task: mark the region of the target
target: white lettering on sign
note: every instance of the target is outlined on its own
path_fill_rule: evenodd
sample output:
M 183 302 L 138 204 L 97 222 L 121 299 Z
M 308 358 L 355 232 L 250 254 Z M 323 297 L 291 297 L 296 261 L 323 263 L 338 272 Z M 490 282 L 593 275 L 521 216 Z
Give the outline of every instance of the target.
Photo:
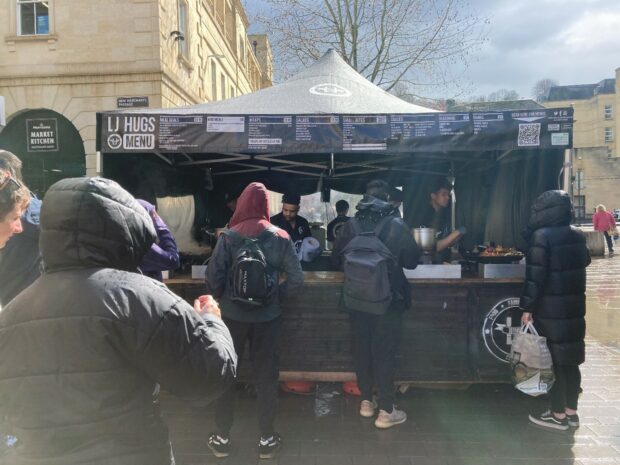
M 150 150 L 155 148 L 155 138 L 154 134 L 123 134 L 123 148 L 130 150 Z

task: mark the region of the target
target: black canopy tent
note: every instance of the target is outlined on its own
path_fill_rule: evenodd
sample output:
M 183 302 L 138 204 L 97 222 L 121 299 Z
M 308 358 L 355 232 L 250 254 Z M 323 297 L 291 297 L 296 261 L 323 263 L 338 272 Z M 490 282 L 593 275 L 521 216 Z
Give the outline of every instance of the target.
M 466 113 L 441 113 L 402 101 L 367 81 L 341 59 L 337 53 L 329 51 L 316 63 L 282 84 L 228 100 L 171 109 L 145 109 L 100 113 L 97 120 L 98 149 L 102 153 L 104 174 L 120 182 L 138 195 L 149 198 L 192 192 L 215 199 L 227 186 L 257 180 L 276 191 L 295 189 L 302 194 L 331 189 L 347 192 L 362 192 L 369 178 L 380 177 L 405 190 L 405 218 L 415 226 L 420 205 L 428 201 L 428 185 L 437 175 L 454 177 L 457 202 L 457 223 L 470 229 L 466 245 L 478 244 L 486 237 L 507 245 L 522 245 L 519 234 L 533 199 L 545 190 L 557 187 L 565 149 L 572 145 L 572 109 Z

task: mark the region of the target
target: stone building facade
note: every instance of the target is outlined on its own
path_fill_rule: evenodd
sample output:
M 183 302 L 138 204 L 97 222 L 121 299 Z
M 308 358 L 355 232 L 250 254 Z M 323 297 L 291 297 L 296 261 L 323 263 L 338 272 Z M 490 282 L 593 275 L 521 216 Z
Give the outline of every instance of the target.
M 552 108 L 573 106 L 575 117 L 572 165 L 572 193 L 578 219 L 589 220 L 597 204 L 604 204 L 609 210 L 620 208 L 620 146 L 617 139 L 620 135 L 620 119 L 617 114 L 620 109 L 620 67 L 615 72 L 615 78 L 607 79 L 595 84 L 584 84 L 552 87 L 544 106 Z
M 96 175 L 100 169 L 96 152 L 96 112 L 128 107 L 146 106 L 166 108 L 234 97 L 271 85 L 272 59 L 268 41 L 264 36 L 247 36 L 248 22 L 240 0 L 108 0 L 104 2 L 89 0 L 73 0 L 66 2 L 55 0 L 0 0 L 0 96 L 4 97 L 6 125 L 0 134 L 0 147 L 14 151 L 25 164 L 24 176 L 35 191 L 42 192 L 58 178 L 74 175 Z

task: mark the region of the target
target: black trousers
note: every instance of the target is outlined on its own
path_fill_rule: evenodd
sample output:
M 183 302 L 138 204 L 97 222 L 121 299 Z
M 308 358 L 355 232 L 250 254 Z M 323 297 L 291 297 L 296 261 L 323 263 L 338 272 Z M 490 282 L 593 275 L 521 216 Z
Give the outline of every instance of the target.
M 607 243 L 608 249 L 609 253 L 613 252 L 613 239 L 607 231 L 604 231 L 603 233 Z
M 551 405 L 551 411 L 558 413 L 563 413 L 566 408 L 577 410 L 579 392 L 581 383 L 581 375 L 579 366 L 574 365 L 572 366 L 554 366 L 554 372 L 556 379 L 550 393 Z
M 395 368 L 395 359 L 400 339 L 402 319 L 402 311 L 390 309 L 383 315 L 376 315 L 360 312 L 351 312 L 351 319 L 353 332 L 354 358 L 358 386 L 361 392 L 362 400 L 371 400 L 373 385 L 377 387 L 379 394 L 378 400 L 379 408 L 388 412 L 392 411 L 395 399 L 395 388 L 394 384 Z
M 240 361 L 243 356 L 246 341 L 249 342 L 249 353 L 253 371 L 257 397 L 257 408 L 260 432 L 263 437 L 270 437 L 274 431 L 274 422 L 276 413 L 278 394 L 280 331 L 282 323 L 281 316 L 271 321 L 262 323 L 252 323 L 240 322 L 223 318 L 230 332 Z M 236 391 L 233 384 L 217 401 L 216 414 L 216 425 L 218 434 L 228 437 L 233 424 L 236 399 Z

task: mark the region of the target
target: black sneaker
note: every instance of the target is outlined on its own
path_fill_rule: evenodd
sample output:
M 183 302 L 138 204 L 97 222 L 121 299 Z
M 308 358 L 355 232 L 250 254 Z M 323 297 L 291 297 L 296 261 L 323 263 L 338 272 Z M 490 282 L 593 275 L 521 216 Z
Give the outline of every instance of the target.
M 568 424 L 570 427 L 577 428 L 580 426 L 578 414 L 571 415 L 567 414 L 566 413 L 566 417 L 568 421 Z
M 269 459 L 274 458 L 277 452 L 281 445 L 281 438 L 278 433 L 273 433 L 273 435 L 268 438 L 261 437 L 259 441 L 259 459 Z
M 548 410 L 541 414 L 535 415 L 529 414 L 529 421 L 533 424 L 539 427 L 552 430 L 561 431 L 565 431 L 569 429 L 568 420 L 566 417 L 562 419 L 557 419 L 550 410 Z
M 230 452 L 230 441 L 228 437 L 224 437 L 219 435 L 215 433 L 211 433 L 208 439 L 208 447 L 213 453 L 215 457 L 220 458 L 227 457 Z

